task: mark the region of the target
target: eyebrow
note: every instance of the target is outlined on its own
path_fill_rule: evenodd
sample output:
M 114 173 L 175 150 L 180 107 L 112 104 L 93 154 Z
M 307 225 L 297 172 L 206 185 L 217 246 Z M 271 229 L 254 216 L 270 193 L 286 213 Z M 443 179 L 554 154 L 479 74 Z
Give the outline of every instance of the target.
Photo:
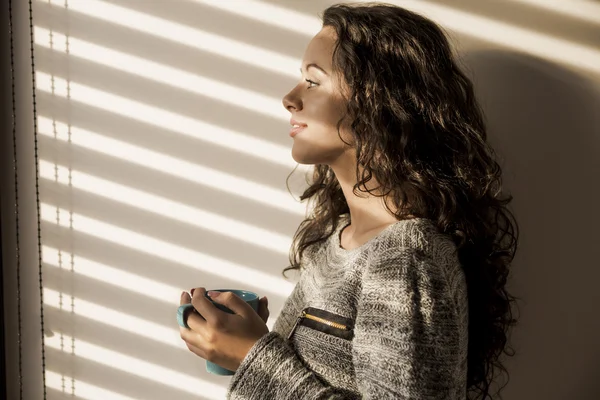
M 323 74 L 328 75 L 328 73 L 321 67 L 315 63 L 311 63 L 306 66 L 306 70 L 310 69 L 311 67 L 320 70 Z M 300 68 L 300 72 L 302 72 L 302 68 Z

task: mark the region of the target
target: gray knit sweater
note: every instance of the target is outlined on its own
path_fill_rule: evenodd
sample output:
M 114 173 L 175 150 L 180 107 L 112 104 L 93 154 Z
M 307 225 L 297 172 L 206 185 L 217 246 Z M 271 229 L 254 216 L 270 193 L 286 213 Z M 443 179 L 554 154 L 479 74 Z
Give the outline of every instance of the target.
M 344 214 L 333 234 L 317 249 L 308 253 L 303 263 L 299 281 L 285 303 L 271 331 L 260 339 L 251 349 L 229 383 L 227 399 L 281 400 L 320 399 L 417 399 L 466 400 L 468 317 L 466 281 L 457 257 L 456 248 L 448 236 L 439 233 L 432 222 L 426 219 L 416 219 L 394 223 L 363 245 L 347 251 L 340 246 L 340 232 L 349 222 L 349 214 Z

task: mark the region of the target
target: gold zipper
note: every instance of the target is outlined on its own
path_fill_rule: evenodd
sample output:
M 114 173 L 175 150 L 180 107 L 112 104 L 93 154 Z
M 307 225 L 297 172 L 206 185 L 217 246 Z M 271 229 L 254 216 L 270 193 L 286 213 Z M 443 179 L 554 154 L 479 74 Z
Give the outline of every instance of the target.
M 306 318 L 328 325 L 341 330 L 348 330 L 348 327 L 345 325 L 331 321 L 309 314 L 304 310 L 300 314 L 297 319 L 287 339 L 289 340 L 292 336 L 296 329 L 302 319 Z
M 346 326 L 342 324 L 327 320 L 320 317 L 314 316 L 310 314 L 308 314 L 304 312 L 306 318 L 310 319 L 323 323 L 327 325 L 332 326 L 338 329 L 344 330 L 348 330 L 347 326 Z

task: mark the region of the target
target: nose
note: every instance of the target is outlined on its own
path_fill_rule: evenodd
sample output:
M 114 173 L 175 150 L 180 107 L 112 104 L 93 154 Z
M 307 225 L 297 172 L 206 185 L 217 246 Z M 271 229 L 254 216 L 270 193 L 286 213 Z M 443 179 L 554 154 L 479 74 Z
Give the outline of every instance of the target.
M 297 96 L 295 92 L 295 88 L 283 97 L 282 103 L 284 107 L 287 110 L 291 112 L 294 111 L 298 111 L 302 109 L 302 104 L 301 99 Z

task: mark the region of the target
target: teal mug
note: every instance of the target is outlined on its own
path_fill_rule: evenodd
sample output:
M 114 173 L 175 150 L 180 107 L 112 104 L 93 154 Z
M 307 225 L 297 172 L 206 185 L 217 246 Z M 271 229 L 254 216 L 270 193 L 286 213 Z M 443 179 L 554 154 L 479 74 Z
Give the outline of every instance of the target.
M 253 308 L 258 313 L 259 295 L 253 292 L 244 290 L 230 289 L 211 289 L 211 291 L 222 292 L 232 292 L 243 300 Z M 234 375 L 235 371 L 231 371 L 209 361 L 206 361 L 206 368 L 207 372 L 217 375 L 226 376 Z M 194 309 L 191 304 L 185 304 L 187 305 L 180 306 L 177 313 L 177 320 L 179 325 L 186 328 L 189 328 L 186 323 L 188 311 Z M 205 296 L 207 298 L 219 309 L 230 314 L 235 314 L 230 309 L 213 301 L 207 294 L 209 290 L 207 290 Z

